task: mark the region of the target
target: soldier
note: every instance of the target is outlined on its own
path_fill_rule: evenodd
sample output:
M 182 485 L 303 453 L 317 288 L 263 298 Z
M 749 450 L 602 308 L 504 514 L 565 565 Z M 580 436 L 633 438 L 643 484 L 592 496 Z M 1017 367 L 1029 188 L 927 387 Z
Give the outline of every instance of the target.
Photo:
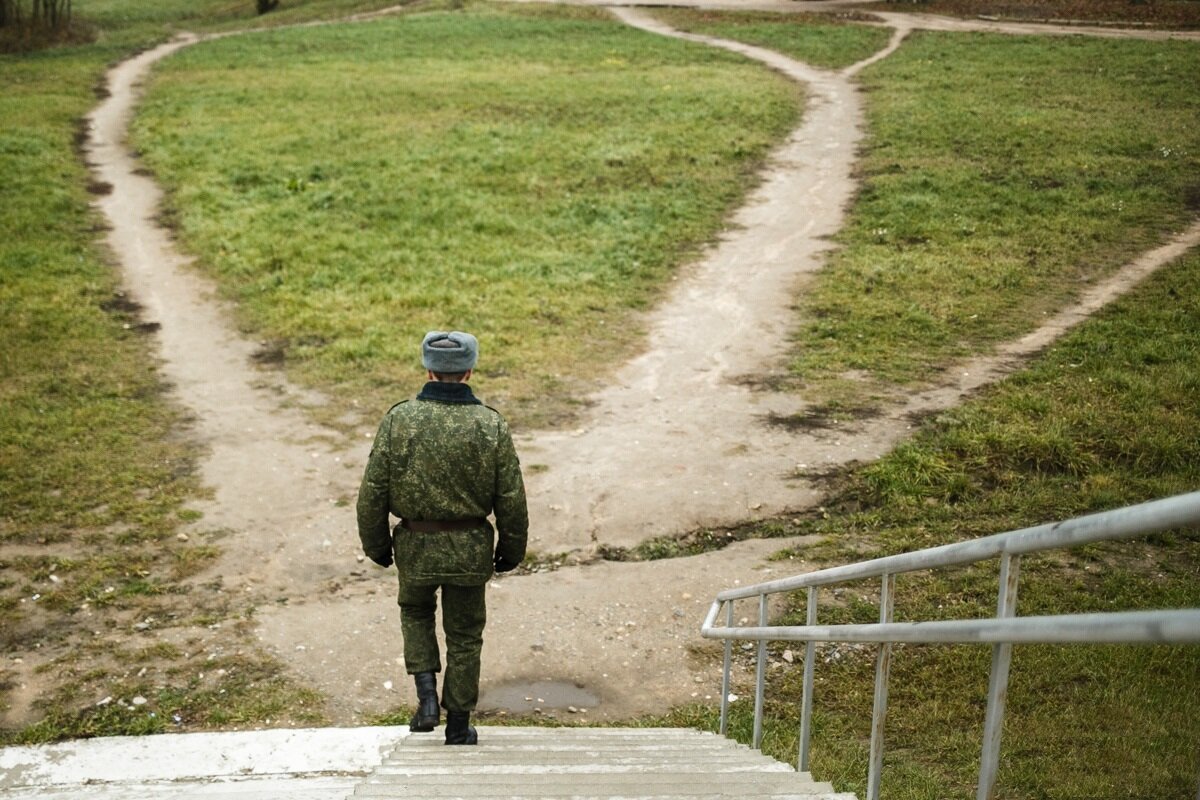
M 365 555 L 384 568 L 395 562 L 399 573 L 399 597 L 404 653 L 408 673 L 414 675 L 419 705 L 410 725 L 412 731 L 431 732 L 440 722 L 436 677 L 442 666 L 434 627 L 437 595 L 441 590 L 447 666 L 440 705 L 447 710 L 446 744 L 477 744 L 477 731 L 468 723 L 477 702 L 483 629 L 486 621 L 485 588 L 493 573 L 514 570 L 525 556 L 528 522 L 525 493 L 517 455 L 504 417 L 475 398 L 467 382 L 477 361 L 478 341 L 470 333 L 433 331 L 424 336 L 421 358 L 429 379 L 414 401 L 403 401 L 392 407 L 381 422 L 364 474 L 357 503 L 358 530 Z M 498 538 L 486 516 L 494 512 Z M 389 512 L 400 521 L 389 531 Z

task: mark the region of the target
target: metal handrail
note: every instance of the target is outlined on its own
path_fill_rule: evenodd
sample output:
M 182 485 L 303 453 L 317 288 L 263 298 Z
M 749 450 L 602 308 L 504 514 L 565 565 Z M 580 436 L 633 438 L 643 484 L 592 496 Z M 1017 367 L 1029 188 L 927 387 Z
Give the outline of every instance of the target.
M 1100 541 L 1134 537 L 1195 524 L 1200 516 L 1200 491 L 1137 505 L 962 542 L 825 569 L 793 577 L 719 592 L 717 601 L 747 598 L 766 594 L 919 570 L 973 563 L 1008 552 L 1015 555 L 1077 546 Z
M 720 731 L 727 732 L 733 639 L 758 641 L 753 747 L 761 747 L 767 647 L 768 641 L 804 641 L 805 651 L 798 770 L 809 770 L 815 642 L 867 642 L 880 644 L 877 661 L 866 800 L 878 800 L 882 767 L 883 733 L 892 643 L 993 643 L 977 800 L 990 800 L 994 795 L 1012 644 L 1060 643 L 1200 644 L 1200 608 L 1025 617 L 1015 617 L 1020 555 L 1104 541 L 1127 539 L 1173 529 L 1200 526 L 1200 491 L 1123 508 L 973 540 L 821 570 L 792 577 L 719 592 L 700 630 L 705 638 L 725 639 Z M 975 563 L 999 556 L 1001 564 L 996 618 L 893 623 L 895 576 L 901 573 Z M 879 624 L 817 625 L 817 596 L 819 587 L 874 577 L 881 579 Z M 808 591 L 805 626 L 771 626 L 767 624 L 768 595 L 801 589 Z M 740 627 L 733 625 L 733 601 L 755 597 L 759 600 L 758 626 Z M 726 609 L 725 626 L 715 626 L 722 606 Z

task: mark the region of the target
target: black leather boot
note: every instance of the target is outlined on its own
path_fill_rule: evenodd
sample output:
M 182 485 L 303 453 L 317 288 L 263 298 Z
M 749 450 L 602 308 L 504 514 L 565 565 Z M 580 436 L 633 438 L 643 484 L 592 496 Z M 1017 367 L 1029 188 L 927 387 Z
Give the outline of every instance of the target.
M 440 722 L 440 709 L 437 693 L 436 674 L 432 672 L 424 672 L 414 674 L 418 703 L 417 711 L 410 722 L 410 730 L 414 732 L 431 732 Z
M 464 712 L 448 711 L 445 735 L 445 745 L 475 745 L 478 741 L 477 730 L 470 725 L 470 712 Z

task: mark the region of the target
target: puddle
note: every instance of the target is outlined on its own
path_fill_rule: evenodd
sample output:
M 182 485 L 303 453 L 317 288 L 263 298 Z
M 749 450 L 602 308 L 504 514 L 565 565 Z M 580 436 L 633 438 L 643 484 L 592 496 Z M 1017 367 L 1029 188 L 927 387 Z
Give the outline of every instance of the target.
M 516 713 L 530 713 L 537 709 L 551 709 L 574 710 L 594 709 L 600 702 L 599 696 L 572 682 L 563 681 L 543 680 L 528 682 L 524 681 L 505 684 L 491 688 L 482 695 L 479 706 L 491 710 L 503 710 Z

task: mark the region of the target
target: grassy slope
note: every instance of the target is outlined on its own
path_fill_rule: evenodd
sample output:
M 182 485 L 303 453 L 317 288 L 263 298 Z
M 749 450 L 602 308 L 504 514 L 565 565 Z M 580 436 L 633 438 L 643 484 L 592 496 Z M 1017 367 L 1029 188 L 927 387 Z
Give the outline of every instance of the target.
M 34 695 L 49 719 L 23 732 L 2 731 L 0 741 L 162 729 L 176 712 L 186 724 L 228 724 L 229 720 L 278 718 L 281 707 L 315 703 L 315 697 L 280 681 L 270 660 L 242 646 L 241 633 L 220 640 L 228 680 L 196 683 L 190 661 L 206 654 L 151 646 L 153 633 L 129 636 L 133 623 L 151 616 L 161 625 L 212 623 L 237 612 L 218 598 L 186 587 L 186 579 L 212 560 L 214 549 L 175 538 L 186 500 L 200 491 L 191 475 L 195 454 L 182 412 L 170 403 L 154 367 L 154 341 L 139 332 L 136 312 L 119 294 L 119 281 L 98 245 L 100 220 L 88 207 L 88 174 L 75 148 L 78 121 L 96 102 L 94 90 L 108 64 L 193 22 L 221 23 L 219 9 L 232 3 L 82 0 L 75 4 L 79 22 L 99 26 L 96 42 L 0 59 L 0 217 L 0 326 L 6 335 L 0 365 L 0 647 L 7 657 L 0 665 L 0 709 Z M 142 693 L 153 702 L 136 714 L 116 703 L 78 716 L 72 711 L 107 695 L 126 699 Z M 321 3 L 293 0 L 294 13 L 319 10 Z M 295 707 L 292 719 L 314 719 L 306 709 Z M 135 678 L 142 665 L 152 670 Z
M 1177 446 L 1194 429 L 1196 364 L 1181 355 L 1188 350 L 1172 341 L 1171 332 L 1194 331 L 1195 306 L 1172 305 L 1171 289 L 1140 295 L 1145 310 L 1175 308 L 1175 327 L 1160 336 L 1140 336 L 1147 321 L 1125 308 L 1125 332 L 1094 339 L 1083 352 L 1093 357 L 1081 362 L 1077 351 L 1055 350 L 1066 355 L 1061 361 L 1048 360 L 1022 394 L 1012 397 L 1012 408 L 1026 408 L 1031 416 L 1000 414 L 1017 432 L 1012 437 L 991 421 L 997 412 L 987 406 L 943 418 L 946 429 L 880 465 L 884 472 L 856 478 L 845 502 L 865 504 L 866 510 L 858 516 L 835 515 L 825 529 L 836 535 L 834 547 L 824 553 L 806 553 L 826 560 L 842 559 L 863 548 L 904 548 L 1173 491 L 1174 487 L 1196 488 L 1195 475 L 1180 466 L 1199 463 L 1191 452 Z M 88 93 L 103 64 L 125 48 L 152 39 L 171 26 L 160 20 L 105 34 L 108 48 L 84 48 L 36 57 L 36 61 L 0 60 L 7 86 L 23 87 L 0 100 L 1 117 L 22 120 L 21 135 L 6 129 L 0 137 L 4 175 L 17 174 L 37 162 L 40 177 L 3 206 L 5 236 L 0 267 L 4 274 L 2 306 L 4 329 L 16 331 L 2 360 L 5 407 L 31 406 L 68 422 L 40 429 L 52 439 L 38 439 L 36 451 L 26 451 L 21 431 L 7 423 L 0 430 L 3 437 L 0 486 L 5 493 L 4 537 L 24 538 L 34 520 L 90 513 L 98 524 L 108 511 L 68 493 L 72 504 L 21 483 L 20 474 L 39 470 L 63 469 L 64 461 L 106 446 L 127 457 L 130 470 L 149 470 L 134 483 L 153 485 L 157 459 L 173 457 L 126 444 L 143 433 L 152 436 L 176 418 L 155 396 L 158 389 L 153 375 L 137 369 L 147 355 L 146 344 L 124 329 L 126 319 L 96 312 L 93 305 L 110 296 L 113 282 L 109 271 L 86 245 L 90 221 L 78 188 L 85 177 L 70 152 L 69 119 L 89 106 Z M 1107 719 L 1068 717 L 1065 724 L 1054 724 L 1056 709 L 1087 710 L 1081 699 L 1099 695 L 1118 718 L 1127 717 L 1130 705 L 1112 701 L 1119 693 L 1121 668 L 1158 699 L 1149 708 L 1168 722 L 1136 721 L 1137 731 L 1149 730 L 1138 764 L 1151 769 L 1161 762 L 1169 775 L 1148 776 L 1168 797 L 1179 778 L 1170 765 L 1179 763 L 1173 743 L 1159 741 L 1169 725 L 1195 742 L 1194 717 L 1178 717 L 1178 707 L 1162 699 L 1195 702 L 1195 656 L 1164 651 L 1129 651 L 1130 664 L 1101 660 L 1100 667 L 1078 656 L 1065 666 L 1071 679 L 1066 685 L 1039 686 L 1019 676 L 1024 652 L 1019 655 L 1012 706 L 1026 716 L 1011 724 L 1005 743 L 1027 762 L 1066 760 L 1064 754 L 1078 750 L 1083 757 L 1079 780 L 1107 780 L 1090 748 L 1107 737 Z M 908 796 L 949 797 L 962 792 L 972 770 L 965 765 L 978 747 L 974 730 L 958 731 L 950 713 L 956 703 L 979 712 L 977 665 L 986 657 L 963 655 L 963 667 L 917 660 L 893 686 L 893 698 L 904 691 L 899 684 L 916 689 L 951 679 L 952 698 L 932 704 L 935 713 L 906 722 L 894 713 L 890 758 L 901 757 L 892 774 L 913 775 Z M 1128 597 L 1133 586 L 1153 600 L 1195 602 L 1195 538 L 1161 538 L 1142 554 L 1135 569 L 1123 569 L 1104 578 L 1097 568 L 1120 560 L 1103 550 L 1092 550 L 1060 567 L 1065 580 L 1046 580 L 1042 591 L 1023 588 L 1023 610 L 1032 611 L 1035 602 L 1073 606 L 1107 592 L 1115 597 Z M 191 677 L 169 676 L 179 686 L 158 693 L 155 680 L 136 679 L 137 666 L 150 662 L 169 662 L 177 654 L 156 648 L 123 647 L 111 656 L 128 677 L 115 683 L 122 695 L 140 692 L 186 715 L 188 723 L 235 724 L 270 717 L 288 705 L 272 694 L 253 694 L 261 674 L 231 653 L 227 666 L 246 676 L 225 690 L 209 675 L 207 684 L 194 684 Z M 838 671 L 821 688 L 818 754 L 820 773 L 862 779 L 863 711 L 842 706 L 862 699 L 869 691 L 850 665 L 844 679 Z M 28 740 L 71 734 L 137 730 L 164 724 L 115 707 L 83 716 L 57 717 L 27 735 Z M 109 420 L 111 416 L 88 416 L 108 404 L 95 398 L 107 391 L 118 397 L 126 385 L 140 385 L 120 405 L 134 400 L 145 404 L 137 419 L 118 419 L 111 424 L 119 434 L 97 442 L 81 436 L 73 418 Z M 51 586 L 49 564 L 8 566 L 0 579 L 5 614 L 21 613 L 19 598 Z M 168 530 L 177 500 L 135 492 L 127 517 L 139 520 L 135 530 L 149 533 L 151 542 Z M 902 610 L 950 596 L 956 601 L 982 597 L 990 605 L 986 578 L 914 589 Z M 1082 374 L 1074 364 L 1088 363 L 1087 377 L 1106 380 L 1103 398 L 1082 385 L 1052 384 L 1056 396 L 1076 397 L 1070 404 L 1041 395 L 1039 388 L 1058 373 L 1065 379 Z M 74 388 L 63 398 L 39 374 L 54 348 L 76 349 L 66 362 L 50 365 L 80 381 L 63 381 Z M 1018 786 L 1013 796 L 1058 796 L 1028 769 L 1023 775 L 1006 775 L 1004 785 Z M 905 740 L 912 729 L 928 729 L 937 719 L 948 720 L 932 751 Z M 21 263 L 57 264 L 53 286 L 22 273 Z M 1120 429 L 1105 426 L 1095 410 L 1099 398 L 1109 407 L 1121 407 Z M 45 209 L 63 207 L 67 228 L 44 233 Z M 104 352 L 111 369 L 97 375 L 77 353 Z M 92 545 L 107 547 L 123 530 L 87 530 Z M 785 757 L 794 749 L 783 739 L 795 728 L 783 725 L 773 743 Z M 144 585 L 132 580 L 141 564 L 124 564 L 130 597 Z M 1124 794 L 1112 784 L 1085 793 L 1104 796 L 1136 796 L 1136 788 Z M 1088 731 L 1088 739 L 1065 743 L 1054 738 L 1064 730 Z M 1166 662 L 1139 665 L 1137 653 L 1167 652 Z M 146 562 L 160 576 L 169 576 L 171 560 Z M 18 497 L 24 522 L 7 512 L 9 497 Z M 159 491 L 191 491 L 171 476 Z M 1194 276 L 1174 286 L 1197 297 Z M 1195 259 L 1169 274 L 1195 276 Z M 73 677 L 86 692 L 96 679 L 77 673 Z M 249 691 L 247 700 L 230 705 L 228 692 Z M 1146 678 L 1165 668 L 1165 679 L 1145 688 Z M 186 465 L 188 451 L 177 450 L 173 465 Z M 1031 486 L 1030 497 L 1003 490 Z M 1166 400 L 1157 392 L 1162 385 L 1175 386 Z M 1052 703 L 1040 703 L 1045 692 L 1059 692 Z M 1176 410 L 1144 425 L 1147 415 Z M 1133 759 L 1100 757 L 1115 764 L 1132 763 Z M 37 528 L 40 533 L 60 530 L 56 523 Z M 113 494 L 129 497 L 120 479 Z M 1178 419 L 1192 424 L 1179 436 Z M 881 529 L 892 533 L 877 542 L 874 534 Z M 1073 424 L 1065 427 L 1057 421 L 1065 415 Z M 82 259 L 70 267 L 72 252 Z M 1007 386 L 1021 386 L 1024 375 Z
M 135 320 L 112 305 L 118 281 L 93 244 L 97 220 L 87 209 L 86 172 L 72 149 L 76 120 L 95 102 L 92 90 L 102 65 L 117 52 L 99 47 L 64 48 L 0 63 L 5 91 L 0 100 L 0 163 L 0 230 L 0 325 L 6 333 L 0 364 L 0 508 L 0 625 L 4 653 L 29 658 L 34 649 L 62 656 L 85 603 L 120 608 L 142 605 L 146 593 L 178 576 L 177 567 L 204 560 L 205 552 L 170 541 L 182 501 L 197 490 L 188 475 L 194 452 L 170 431 L 181 423 L 181 415 L 163 399 L 164 388 L 154 372 L 150 342 L 129 327 Z M 1 666 L 6 696 L 18 671 L 6 660 Z
M 797 120 L 797 91 L 783 79 L 727 53 L 634 32 L 599 12 L 475 7 L 462 12 L 421 15 L 399 21 L 237 38 L 191 48 L 159 69 L 137 124 L 136 139 L 168 188 L 181 237 L 240 303 L 247 327 L 276 345 L 296 374 L 366 408 L 383 407 L 395 397 L 397 380 L 419 381 L 411 344 L 432 327 L 477 331 L 487 355 L 480 376 L 485 394 L 526 422 L 554 421 L 566 407 L 558 393 L 567 378 L 618 361 L 632 343 L 637 311 L 652 301 L 681 259 L 710 237 L 747 187 L 769 148 Z
M 233 725 L 258 721 L 313 721 L 316 697 L 280 679 L 275 665 L 244 644 L 243 610 L 224 596 L 218 583 L 189 587 L 186 580 L 216 555 L 213 548 L 180 541 L 173 535 L 180 520 L 189 516 L 182 503 L 199 490 L 190 477 L 193 454 L 182 415 L 167 401 L 153 367 L 153 343 L 139 333 L 135 311 L 118 294 L 118 280 L 96 247 L 97 219 L 87 208 L 87 175 L 71 143 L 76 122 L 95 101 L 92 92 L 106 65 L 179 29 L 220 29 L 247 23 L 245 4 L 213 1 L 204 4 L 90 1 L 77 7 L 82 20 L 98 26 L 96 43 L 0 60 L 7 90 L 0 111 L 11 122 L 0 139 L 4 173 L 17 177 L 4 186 L 1 312 L 9 337 L 3 363 L 4 426 L 0 426 L 0 491 L 6 511 L 0 526 L 0 608 L 4 621 L 5 651 L 13 656 L 0 675 L 5 706 L 16 703 L 22 719 L 31 695 L 45 720 L 23 731 L 5 730 L 4 741 L 37 741 L 66 736 L 150 731 L 179 726 Z M 283 23 L 335 12 L 388 5 L 374 1 L 293 2 L 256 23 Z M 201 626 L 185 648 L 154 644 L 157 629 Z M 774 124 L 781 129 L 794 114 L 793 93 L 775 83 Z M 617 173 L 640 143 L 611 143 L 605 164 Z M 621 75 L 621 53 L 604 53 L 602 68 Z M 723 143 L 737 165 L 747 156 L 741 141 Z M 584 200 L 571 209 L 586 217 L 599 213 Z M 138 694 L 150 699 L 141 709 L 122 704 Z M 307 171 L 300 178 L 306 190 L 320 179 Z M 697 68 L 715 75 L 725 64 L 706 64 Z M 570 57 L 559 51 L 559 67 L 571 71 Z M 539 33 L 552 36 L 555 22 L 546 22 Z M 108 694 L 115 699 L 108 705 L 91 705 Z M 379 42 L 364 61 L 380 56 Z
M 870 131 L 860 172 L 865 185 L 838 240 L 843 246 L 802 300 L 803 321 L 792 371 L 815 393 L 853 405 L 878 385 L 929 380 L 948 359 L 979 351 L 1035 326 L 1046 312 L 1060 307 L 1084 284 L 1101 277 L 1193 219 L 1200 210 L 1200 97 L 1191 88 L 1200 66 L 1200 49 L 1185 43 L 1120 42 L 1078 39 L 916 34 L 898 53 L 864 72 Z
M 900 552 L 1200 489 L 1200 399 L 1200 255 L 1193 253 L 1059 342 L 1032 365 L 959 409 L 927 422 L 913 439 L 885 458 L 842 479 L 828 506 L 829 517 L 804 523 L 798 532 L 826 534 L 825 545 L 784 555 L 821 566 Z M 999 795 L 1011 798 L 1186 798 L 1195 790 L 1195 754 L 1200 735 L 1200 647 L 1020 646 L 1014 653 Z M 883 791 L 888 798 L 974 797 L 990 654 L 986 646 L 898 647 L 892 672 Z M 1126 609 L 1200 606 L 1200 533 L 1167 533 L 1131 543 L 1098 545 L 1024 560 L 1018 610 L 1024 615 Z M 825 645 L 818 665 L 813 772 L 841 789 L 863 792 L 875 659 L 868 648 Z M 896 620 L 967 618 L 994 614 L 997 570 L 992 566 L 899 576 Z M 767 750 L 794 764 L 802 657 L 786 665 L 777 646 L 770 675 Z M 877 581 L 824 593 L 819 619 L 826 623 L 877 621 Z M 670 723 L 715 726 L 715 710 L 692 707 L 672 714 Z M 741 739 L 750 737 L 750 699 L 735 704 L 734 731 Z M 803 599 L 798 597 L 786 622 L 803 623 Z

